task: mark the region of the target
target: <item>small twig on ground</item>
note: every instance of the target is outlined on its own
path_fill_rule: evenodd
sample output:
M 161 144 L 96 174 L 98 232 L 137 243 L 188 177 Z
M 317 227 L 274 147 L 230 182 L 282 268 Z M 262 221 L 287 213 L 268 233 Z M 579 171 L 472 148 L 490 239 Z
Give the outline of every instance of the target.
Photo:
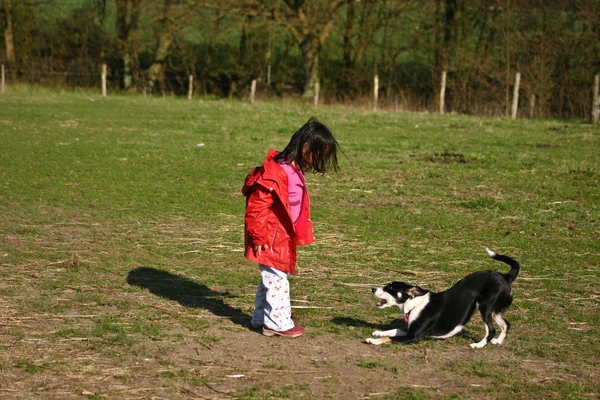
M 205 386 L 217 393 L 227 395 L 231 395 L 232 392 L 228 391 L 221 391 L 216 389 L 207 383 L 204 383 Z
M 355 287 L 373 287 L 380 286 L 380 284 L 357 284 L 351 283 L 337 282 L 338 284 L 346 286 Z
M 549 279 L 553 280 L 562 281 L 571 280 L 569 279 L 563 278 L 545 277 L 519 277 L 519 280 L 540 280 Z
M 311 306 L 291 306 L 291 308 L 300 309 L 331 309 L 340 308 L 338 307 L 329 307 Z
M 4 324 L 0 323 L 0 326 L 13 327 L 22 327 L 33 328 L 29 325 L 25 324 Z
M 400 271 L 402 270 L 389 269 L 388 272 L 393 272 L 401 274 L 406 274 L 415 276 L 419 275 L 419 273 L 412 271 L 408 270 Z
M 198 394 L 193 391 L 189 389 L 185 388 L 182 387 L 180 390 L 183 394 L 191 395 L 195 397 L 201 398 Z M 204 398 L 203 396 L 202 398 Z
M 324 371 L 320 370 L 289 370 L 263 369 L 253 369 L 252 372 L 274 373 L 298 374 L 306 374 L 321 373 Z
M 214 350 L 208 345 L 204 343 L 198 343 L 209 350 L 213 351 L 211 350 Z M 198 350 L 196 347 L 195 349 L 198 354 Z

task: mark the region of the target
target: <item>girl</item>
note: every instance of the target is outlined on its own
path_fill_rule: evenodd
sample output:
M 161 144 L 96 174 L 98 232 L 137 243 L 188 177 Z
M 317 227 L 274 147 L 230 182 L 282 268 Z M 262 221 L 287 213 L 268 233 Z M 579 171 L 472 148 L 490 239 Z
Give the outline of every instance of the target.
M 262 335 L 269 336 L 297 337 L 303 334 L 304 328 L 295 325 L 291 317 L 290 294 L 288 275 L 295 273 L 296 263 L 296 246 L 303 246 L 314 242 L 313 223 L 310 218 L 310 205 L 305 183 L 304 173 L 308 171 L 323 173 L 330 169 L 338 171 L 337 154 L 338 144 L 328 128 L 313 117 L 294 134 L 286 148 L 281 152 L 270 150 L 266 157 L 262 166 L 254 168 L 246 177 L 242 192 L 246 197 L 245 230 L 245 258 L 258 263 L 262 279 L 257 291 L 251 325 L 257 329 L 262 328 Z

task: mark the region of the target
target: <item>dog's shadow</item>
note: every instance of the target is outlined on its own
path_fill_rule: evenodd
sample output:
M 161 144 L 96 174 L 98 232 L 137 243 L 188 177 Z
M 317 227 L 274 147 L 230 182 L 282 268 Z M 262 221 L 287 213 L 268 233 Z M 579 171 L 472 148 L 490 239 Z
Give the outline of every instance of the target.
M 374 330 L 384 330 L 399 329 L 408 330 L 408 324 L 402 319 L 396 319 L 384 324 L 378 324 L 367 322 L 362 320 L 349 317 L 334 317 L 330 321 L 337 325 L 357 327 L 365 327 Z M 460 337 L 476 342 L 478 341 L 475 335 L 465 329 L 456 335 L 456 337 Z M 444 339 L 437 339 L 427 338 L 423 340 L 433 340 L 438 341 Z
M 407 329 L 407 323 L 402 319 L 397 319 L 390 322 L 386 324 L 378 324 L 367 322 L 362 320 L 349 317 L 335 317 L 331 319 L 331 322 L 337 325 L 359 327 L 364 327 L 369 328 L 375 330 L 380 330 L 397 329 L 395 328 L 403 329 Z
M 225 298 L 233 297 L 227 292 L 221 292 L 215 291 L 204 285 L 184 277 L 166 271 L 144 266 L 140 266 L 130 271 L 127 277 L 127 284 L 149 290 L 152 293 L 157 296 L 176 301 L 183 306 L 194 308 L 202 308 L 207 310 L 217 316 L 229 318 L 233 323 L 244 326 L 247 326 L 250 320 L 250 316 L 240 310 L 229 305 L 218 297 Z

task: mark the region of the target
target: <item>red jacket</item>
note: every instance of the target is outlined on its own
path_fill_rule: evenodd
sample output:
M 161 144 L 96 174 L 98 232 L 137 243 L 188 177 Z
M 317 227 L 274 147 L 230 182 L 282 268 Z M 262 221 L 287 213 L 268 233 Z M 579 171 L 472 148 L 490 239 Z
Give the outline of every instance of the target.
M 250 260 L 279 270 L 287 273 L 294 274 L 297 260 L 296 246 L 307 245 L 314 242 L 313 223 L 310 219 L 310 206 L 308 194 L 305 189 L 301 212 L 295 225 L 293 225 L 289 203 L 287 172 L 272 158 L 279 153 L 275 150 L 270 150 L 261 167 L 254 168 L 246 177 L 242 192 L 246 197 L 245 230 L 245 257 Z M 255 251 L 255 245 L 269 245 L 269 250 L 262 250 L 259 257 Z

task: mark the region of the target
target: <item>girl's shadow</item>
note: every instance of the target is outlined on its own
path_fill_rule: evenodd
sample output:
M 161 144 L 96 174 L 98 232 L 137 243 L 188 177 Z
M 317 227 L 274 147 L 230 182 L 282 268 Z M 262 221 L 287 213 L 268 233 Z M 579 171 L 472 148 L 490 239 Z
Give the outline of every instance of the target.
M 127 282 L 131 285 L 146 289 L 158 296 L 176 301 L 183 306 L 194 308 L 203 308 L 218 316 L 226 317 L 236 324 L 246 326 L 249 324 L 251 317 L 238 309 L 230 306 L 217 297 L 232 297 L 228 292 L 217 292 L 204 285 L 200 284 L 182 276 L 176 275 L 163 270 L 150 267 L 141 266 L 129 271 L 127 278 Z

